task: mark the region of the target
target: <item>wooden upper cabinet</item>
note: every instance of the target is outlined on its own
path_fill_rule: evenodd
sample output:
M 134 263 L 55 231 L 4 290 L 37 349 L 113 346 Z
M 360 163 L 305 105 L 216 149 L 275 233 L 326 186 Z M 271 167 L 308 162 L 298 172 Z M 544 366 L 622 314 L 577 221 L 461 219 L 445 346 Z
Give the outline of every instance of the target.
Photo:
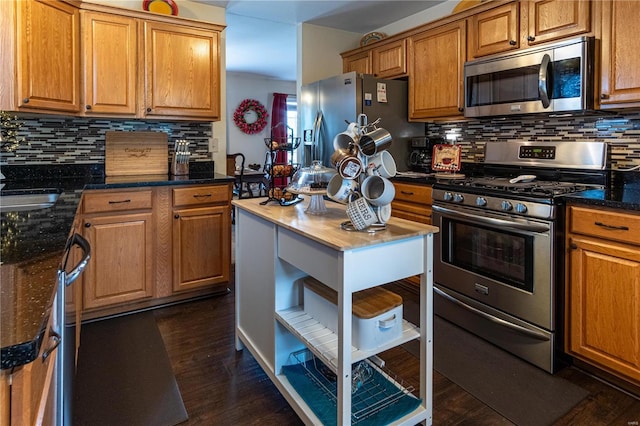
M 474 15 L 469 18 L 469 47 L 468 56 L 469 60 L 480 57 L 516 49 L 520 48 L 520 16 L 518 3 L 511 3 L 489 10 Z
M 393 78 L 407 74 L 406 47 L 407 42 L 405 38 L 393 42 L 387 43 L 378 47 L 374 47 L 371 52 L 373 74 L 377 77 L 382 78 Z
M 65 3 L 54 1 L 33 0 L 16 2 L 16 57 L 17 73 L 15 105 L 19 111 L 44 110 L 51 112 L 78 112 L 80 107 L 79 58 L 80 43 L 79 38 L 79 14 L 76 8 Z
M 628 1 L 614 0 L 609 0 L 601 2 L 602 12 L 601 66 L 601 87 L 600 102 L 601 108 L 626 107 L 640 107 L 640 54 L 640 37 L 635 33 L 640 15 L 640 2 L 633 0 Z
M 144 25 L 144 80 L 145 91 L 144 112 L 147 117 L 164 116 L 205 118 L 215 120 L 220 118 L 219 32 L 174 24 L 146 21 Z
M 358 73 L 365 74 L 372 74 L 371 51 L 364 51 L 366 52 L 361 52 L 348 56 L 343 56 L 343 71 L 345 73 L 354 71 Z
M 137 110 L 136 106 L 137 92 L 137 21 L 133 18 L 102 13 L 85 11 L 81 11 L 83 63 L 84 110 L 85 114 L 122 114 L 135 116 Z
M 592 2 L 588 0 L 522 0 L 522 15 L 526 30 L 522 34 L 521 44 L 523 47 L 574 36 L 591 32 L 591 14 Z
M 466 20 L 457 21 L 411 36 L 409 40 L 409 119 L 427 119 L 432 118 L 461 116 L 463 109 L 463 68 L 466 56 Z

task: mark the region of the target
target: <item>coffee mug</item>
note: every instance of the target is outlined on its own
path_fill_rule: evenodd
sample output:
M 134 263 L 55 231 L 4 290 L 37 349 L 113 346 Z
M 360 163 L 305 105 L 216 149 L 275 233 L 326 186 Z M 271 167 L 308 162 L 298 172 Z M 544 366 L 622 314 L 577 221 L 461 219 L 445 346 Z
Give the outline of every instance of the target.
M 329 181 L 327 187 L 327 196 L 333 200 L 342 204 L 346 204 L 354 193 L 358 186 L 357 181 L 352 179 L 343 179 L 340 175 L 336 174 Z
M 349 123 L 347 130 L 336 135 L 333 140 L 333 145 L 335 150 L 342 149 L 349 149 L 355 144 L 357 137 L 357 127 L 356 123 Z
M 388 148 L 392 142 L 391 134 L 386 130 L 382 128 L 378 128 L 361 136 L 358 141 L 359 147 L 362 153 L 367 156 L 371 156 Z
M 350 200 L 346 209 L 347 215 L 353 226 L 357 230 L 364 230 L 378 221 L 378 219 L 372 207 L 365 198 L 361 197 Z
M 375 175 L 373 176 L 367 176 L 363 181 L 361 185 L 361 192 L 364 198 L 366 198 L 372 205 L 381 206 L 391 203 L 395 196 L 395 189 L 393 184 L 389 179 Z
M 387 204 L 380 206 L 376 206 L 374 209 L 379 224 L 384 224 L 388 222 L 391 216 L 392 208 L 391 204 Z
M 390 152 L 386 151 L 381 151 L 372 156 L 367 159 L 368 162 L 366 171 L 368 175 L 375 175 L 387 178 L 391 178 L 395 176 L 397 170 L 395 161 L 393 157 Z
M 350 155 L 343 158 L 336 167 L 337 167 L 339 175 L 346 179 L 356 179 L 363 172 L 364 168 L 362 162 L 358 157 L 353 155 Z

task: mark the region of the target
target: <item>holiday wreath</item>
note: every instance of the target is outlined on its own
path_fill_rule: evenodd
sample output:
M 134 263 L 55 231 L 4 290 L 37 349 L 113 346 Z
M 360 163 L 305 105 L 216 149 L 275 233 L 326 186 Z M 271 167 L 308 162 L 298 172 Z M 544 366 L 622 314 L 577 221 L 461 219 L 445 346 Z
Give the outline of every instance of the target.
M 236 125 L 242 132 L 249 134 L 254 134 L 263 130 L 267 123 L 268 113 L 264 106 L 258 101 L 254 99 L 244 99 L 235 111 L 233 118 Z M 253 112 L 256 117 L 255 121 L 247 122 L 247 114 Z

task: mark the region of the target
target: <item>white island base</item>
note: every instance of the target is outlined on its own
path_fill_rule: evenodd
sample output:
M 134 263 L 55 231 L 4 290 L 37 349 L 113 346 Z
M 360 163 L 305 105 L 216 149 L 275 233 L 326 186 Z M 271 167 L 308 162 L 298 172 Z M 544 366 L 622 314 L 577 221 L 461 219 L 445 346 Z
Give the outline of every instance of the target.
M 292 364 L 293 354 L 308 350 L 337 376 L 337 425 L 352 424 L 351 372 L 353 363 L 374 357 L 379 353 L 414 339 L 420 339 L 420 405 L 391 424 L 401 425 L 432 424 L 433 317 L 432 302 L 433 235 L 439 228 L 392 217 L 384 231 L 373 233 L 344 231 L 339 225 L 347 219 L 344 206 L 331 204 L 324 215 L 306 215 L 302 203 L 294 206 L 260 205 L 258 199 L 233 200 L 236 211 L 235 281 L 236 301 L 236 349 L 247 348 L 305 424 L 323 424 L 283 373 L 283 366 Z M 373 350 L 361 352 L 352 346 L 352 293 L 415 275 L 420 275 L 420 324 L 416 325 L 403 321 L 403 331 L 399 338 Z M 304 312 L 302 279 L 309 275 L 338 292 L 338 333 L 332 333 Z

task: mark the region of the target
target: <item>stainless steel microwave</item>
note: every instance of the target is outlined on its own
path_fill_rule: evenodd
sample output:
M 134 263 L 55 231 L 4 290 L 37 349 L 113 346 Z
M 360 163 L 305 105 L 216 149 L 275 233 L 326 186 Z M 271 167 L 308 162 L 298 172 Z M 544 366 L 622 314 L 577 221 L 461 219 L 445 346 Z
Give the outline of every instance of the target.
M 502 116 L 506 115 L 536 113 L 556 113 L 591 110 L 593 106 L 595 41 L 593 37 L 582 37 L 559 42 L 551 43 L 533 48 L 495 55 L 465 63 L 464 72 L 465 117 Z

